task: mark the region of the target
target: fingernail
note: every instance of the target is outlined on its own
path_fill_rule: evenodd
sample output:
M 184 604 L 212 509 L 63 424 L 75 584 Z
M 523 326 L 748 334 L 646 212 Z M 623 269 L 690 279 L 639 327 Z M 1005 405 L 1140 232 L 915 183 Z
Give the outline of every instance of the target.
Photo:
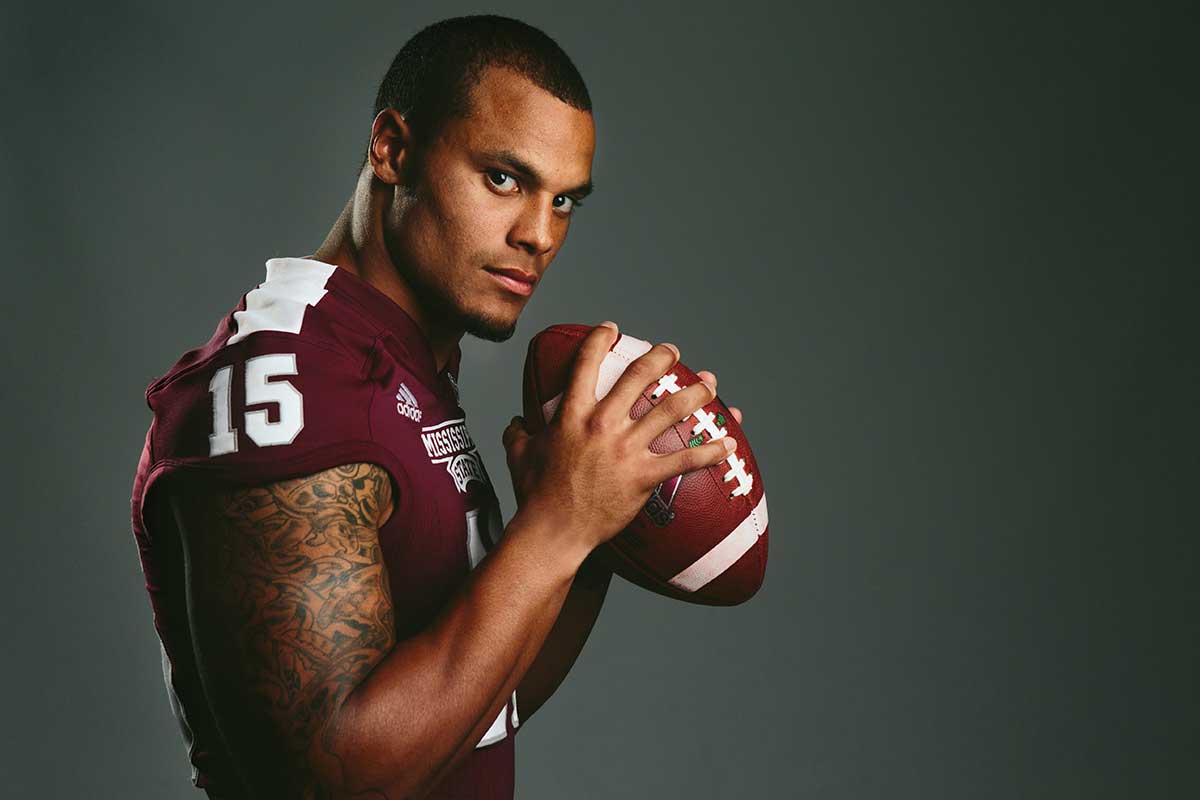
M 614 331 L 619 329 L 616 323 L 611 321 L 605 321 L 601 323 L 600 322 L 600 326 L 608 327 L 614 329 Z
M 664 345 L 672 349 L 674 352 L 677 359 L 680 357 L 680 352 L 678 348 L 674 344 L 670 343 L 664 343 Z
M 737 443 L 736 439 L 729 437 L 725 437 L 723 440 L 725 444 L 725 447 L 728 452 L 731 452 L 736 449 Z

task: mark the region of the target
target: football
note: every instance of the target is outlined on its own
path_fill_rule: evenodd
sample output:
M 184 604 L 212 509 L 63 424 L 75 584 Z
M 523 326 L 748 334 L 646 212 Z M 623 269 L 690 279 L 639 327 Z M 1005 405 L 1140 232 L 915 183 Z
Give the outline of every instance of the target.
M 762 478 L 741 427 L 718 397 L 691 416 L 667 430 L 652 443 L 652 452 L 666 453 L 727 436 L 736 438 L 739 447 L 723 462 L 660 483 L 631 524 L 602 548 L 614 571 L 635 584 L 673 598 L 708 605 L 736 605 L 752 597 L 763 582 L 768 548 L 768 514 Z M 572 373 L 575 356 L 591 326 L 560 323 L 537 334 L 530 343 L 525 364 L 523 386 L 524 415 L 529 432 L 536 433 L 552 420 Z M 601 364 L 596 391 L 597 400 L 605 396 L 629 364 L 652 348 L 650 343 L 621 333 Z M 631 418 L 640 418 L 664 397 L 701 380 L 681 362 L 647 389 L 631 410 Z

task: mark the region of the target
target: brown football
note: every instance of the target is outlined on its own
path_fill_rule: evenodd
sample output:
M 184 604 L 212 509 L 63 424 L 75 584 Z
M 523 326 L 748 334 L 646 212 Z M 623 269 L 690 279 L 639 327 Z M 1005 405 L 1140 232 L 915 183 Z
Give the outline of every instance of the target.
M 764 579 L 768 544 L 768 515 L 762 479 L 746 436 L 719 397 L 657 438 L 650 449 L 662 454 L 727 436 L 735 437 L 739 446 L 724 462 L 671 479 L 659 485 L 632 523 L 605 546 L 606 556 L 616 573 L 638 585 L 664 595 L 690 602 L 713 605 L 735 605 L 753 597 Z M 561 323 L 538 333 L 530 343 L 524 370 L 524 414 L 528 428 L 535 433 L 552 420 L 569 379 L 577 351 L 592 327 Z M 652 347 L 648 342 L 621 333 L 601 365 L 596 392 L 598 400 L 607 394 L 627 366 Z M 699 381 L 697 375 L 680 362 L 667 375 L 647 388 L 631 410 L 631 418 L 640 418 L 667 394 Z

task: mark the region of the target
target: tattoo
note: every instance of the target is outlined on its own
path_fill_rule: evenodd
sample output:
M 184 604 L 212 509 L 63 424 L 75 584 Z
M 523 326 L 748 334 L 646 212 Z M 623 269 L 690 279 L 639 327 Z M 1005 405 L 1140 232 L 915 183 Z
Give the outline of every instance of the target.
M 347 696 L 395 644 L 392 602 L 378 540 L 378 527 L 392 508 L 392 486 L 387 472 L 375 464 L 358 463 L 267 486 L 221 493 L 212 509 L 227 535 L 218 537 L 216 562 L 208 577 L 221 612 L 220 621 L 229 628 L 238 679 L 246 683 L 238 693 L 257 705 L 281 737 L 282 753 L 296 790 L 308 798 L 325 795 L 312 769 L 313 761 L 334 759 L 332 718 Z

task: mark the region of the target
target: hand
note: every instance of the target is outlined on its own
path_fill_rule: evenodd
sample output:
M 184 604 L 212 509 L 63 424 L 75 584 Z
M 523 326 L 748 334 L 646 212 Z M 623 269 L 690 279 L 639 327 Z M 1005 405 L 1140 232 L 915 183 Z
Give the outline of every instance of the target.
M 701 380 L 711 386 L 715 394 L 717 383 L 717 379 L 714 373 L 706 370 L 702 370 L 696 373 Z M 730 406 L 729 411 L 739 425 L 742 425 L 743 413 L 739 408 Z
M 637 421 L 630 418 L 631 409 L 647 388 L 674 367 L 680 356 L 675 346 L 661 343 L 630 364 L 603 400 L 594 399 L 599 367 L 618 335 L 616 325 L 608 322 L 592 330 L 580 346 L 564 397 L 556 415 L 543 432 L 531 437 L 519 416 L 505 430 L 503 440 L 520 513 L 532 513 L 557 520 L 560 524 L 550 526 L 586 553 L 624 529 L 644 505 L 655 486 L 669 478 L 721 462 L 737 444 L 732 436 L 666 454 L 653 454 L 649 445 L 664 431 L 715 398 L 715 375 L 668 396 Z

